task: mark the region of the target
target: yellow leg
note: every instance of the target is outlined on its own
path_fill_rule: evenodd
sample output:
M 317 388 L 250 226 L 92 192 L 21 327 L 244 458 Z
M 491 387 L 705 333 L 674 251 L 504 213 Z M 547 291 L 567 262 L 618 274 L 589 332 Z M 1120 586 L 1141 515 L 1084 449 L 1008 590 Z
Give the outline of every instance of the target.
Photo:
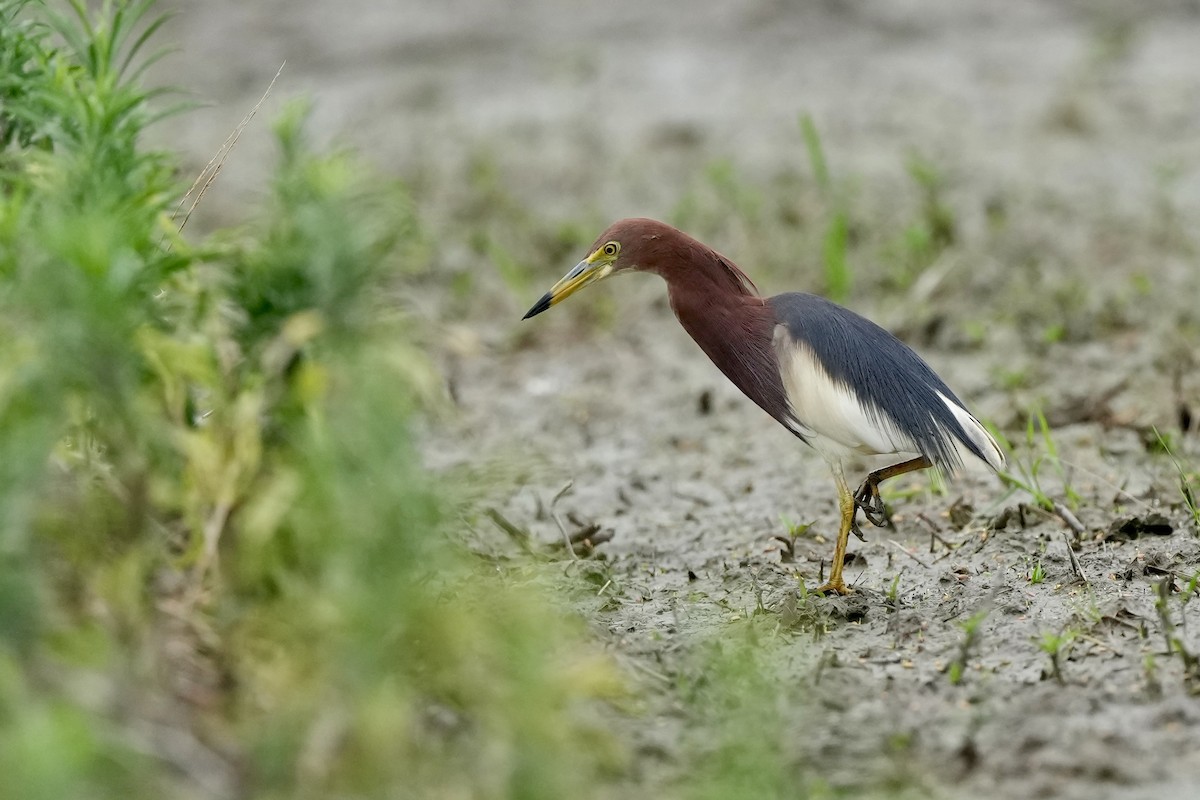
M 856 511 L 855 499 L 845 479 L 840 465 L 835 465 L 834 476 L 837 486 L 841 521 L 829 578 L 827 582 L 815 590 L 819 593 L 827 593 L 831 592 L 843 595 L 850 593 L 850 588 L 846 586 L 842 576 L 849 536 Z

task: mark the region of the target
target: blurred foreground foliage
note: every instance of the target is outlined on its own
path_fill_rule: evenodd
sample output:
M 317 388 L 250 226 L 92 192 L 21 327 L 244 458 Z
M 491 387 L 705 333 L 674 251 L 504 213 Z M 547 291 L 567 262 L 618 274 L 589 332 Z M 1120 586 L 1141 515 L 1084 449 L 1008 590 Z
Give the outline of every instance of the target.
M 305 145 L 303 108 L 293 107 L 275 125 L 281 156 L 267 206 L 240 230 L 220 231 L 198 244 L 180 237 L 170 213 L 182 193 L 174 155 L 141 149 L 139 135 L 154 118 L 136 66 L 156 57 L 141 52 L 158 27 L 149 2 L 86 5 L 0 0 L 0 777 L 7 797 L 577 797 L 621 757 L 596 720 L 596 699 L 616 690 L 615 677 L 574 623 L 551 611 L 530 578 L 498 574 L 459 551 L 443 533 L 444 502 L 416 459 L 408 421 L 439 385 L 410 323 L 387 301 L 401 283 L 417 227 L 406 195 L 345 153 L 316 154 Z

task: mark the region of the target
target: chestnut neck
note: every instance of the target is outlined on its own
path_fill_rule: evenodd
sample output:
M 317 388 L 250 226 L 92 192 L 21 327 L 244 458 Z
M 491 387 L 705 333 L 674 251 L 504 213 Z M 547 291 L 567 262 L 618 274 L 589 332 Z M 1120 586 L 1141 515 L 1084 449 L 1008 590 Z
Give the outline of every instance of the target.
M 681 308 L 702 308 L 720 305 L 741 305 L 751 298 L 759 300 L 754 284 L 742 271 L 714 250 L 681 234 L 675 242 L 665 242 L 659 247 L 649 248 L 640 268 L 660 274 L 666 282 L 672 305 L 678 313 Z

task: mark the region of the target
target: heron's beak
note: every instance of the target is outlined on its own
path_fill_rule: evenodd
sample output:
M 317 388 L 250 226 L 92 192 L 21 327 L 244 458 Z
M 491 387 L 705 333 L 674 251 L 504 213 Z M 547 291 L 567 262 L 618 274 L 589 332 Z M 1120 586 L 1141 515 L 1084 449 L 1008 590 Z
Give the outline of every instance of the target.
M 533 305 L 522 319 L 528 319 L 541 313 L 588 285 L 603 279 L 612 273 L 613 269 L 612 263 L 597 257 L 600 253 L 596 253 L 579 263 L 573 268 Z

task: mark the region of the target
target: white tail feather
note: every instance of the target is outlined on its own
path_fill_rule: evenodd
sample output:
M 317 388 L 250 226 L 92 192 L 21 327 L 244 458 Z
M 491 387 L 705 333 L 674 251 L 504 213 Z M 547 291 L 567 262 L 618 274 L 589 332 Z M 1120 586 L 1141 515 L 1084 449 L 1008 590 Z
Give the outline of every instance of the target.
M 984 454 L 986 463 L 994 469 L 998 471 L 1003 469 L 1005 465 L 1005 458 L 1003 453 L 995 439 L 979 421 L 965 409 L 938 391 L 940 398 L 950 410 L 972 443 Z M 959 448 L 965 451 L 964 455 L 970 451 L 963 448 Z

